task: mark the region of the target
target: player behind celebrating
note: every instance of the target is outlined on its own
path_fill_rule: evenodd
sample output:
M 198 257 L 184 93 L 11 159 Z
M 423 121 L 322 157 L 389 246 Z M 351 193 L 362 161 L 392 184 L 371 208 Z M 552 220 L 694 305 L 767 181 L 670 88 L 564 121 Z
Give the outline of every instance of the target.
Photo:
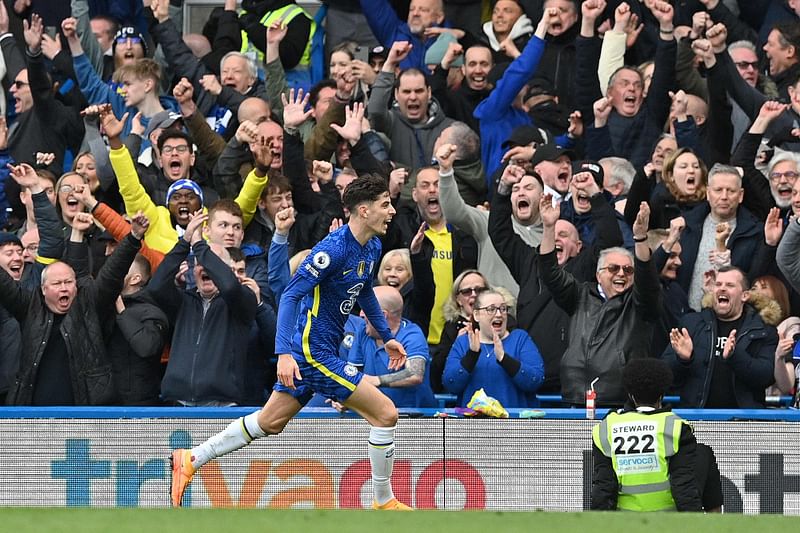
M 372 283 L 373 273 L 381 254 L 379 235 L 384 235 L 395 211 L 392 206 L 386 182 L 381 176 L 366 175 L 355 179 L 345 191 L 342 201 L 351 214 L 349 222 L 319 242 L 300 266 L 281 297 L 275 348 L 278 355 L 277 382 L 269 399 L 261 410 L 234 421 L 225 429 L 191 450 L 178 449 L 173 452 L 171 496 L 173 506 L 180 506 L 184 492 L 198 468 L 209 461 L 245 446 L 257 438 L 278 434 L 316 392 L 341 403 L 362 416 L 370 425 L 368 447 L 373 479 L 374 509 L 411 510 L 393 496 L 391 485 L 394 451 L 394 433 L 398 415 L 396 408 L 390 399 L 366 381 L 358 370 L 338 357 L 338 348 L 344 334 L 344 324 L 356 301 L 381 335 L 393 369 L 403 368 L 407 355 L 402 345 L 394 339 L 373 291 Z

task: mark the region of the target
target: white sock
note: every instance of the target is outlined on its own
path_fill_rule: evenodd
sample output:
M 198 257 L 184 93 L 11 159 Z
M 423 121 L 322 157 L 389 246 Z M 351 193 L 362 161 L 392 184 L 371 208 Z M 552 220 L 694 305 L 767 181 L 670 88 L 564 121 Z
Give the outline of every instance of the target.
M 247 445 L 256 439 L 267 435 L 259 426 L 257 421 L 259 412 L 258 411 L 232 421 L 225 429 L 191 450 L 192 454 L 192 464 L 196 469 L 210 461 Z
M 394 438 L 395 426 L 386 428 L 371 427 L 369 435 L 369 440 L 368 444 L 371 467 L 371 473 L 373 485 L 373 494 L 376 502 L 381 505 L 389 501 L 394 497 L 391 485 L 391 476 L 393 468 L 395 446 L 394 445 Z

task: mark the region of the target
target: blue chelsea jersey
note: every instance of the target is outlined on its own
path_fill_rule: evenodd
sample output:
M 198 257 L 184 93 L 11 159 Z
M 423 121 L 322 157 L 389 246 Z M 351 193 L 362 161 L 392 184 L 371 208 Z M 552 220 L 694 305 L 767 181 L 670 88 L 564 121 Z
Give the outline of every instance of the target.
M 292 348 L 295 353 L 328 354 L 336 356 L 344 331 L 344 326 L 362 290 L 372 285 L 373 274 L 378 265 L 381 253 L 381 245 L 379 237 L 372 237 L 363 247 L 354 237 L 348 225 L 344 225 L 318 243 L 299 267 L 296 275 L 304 278 L 315 286 L 312 292 L 303 298 L 292 341 Z

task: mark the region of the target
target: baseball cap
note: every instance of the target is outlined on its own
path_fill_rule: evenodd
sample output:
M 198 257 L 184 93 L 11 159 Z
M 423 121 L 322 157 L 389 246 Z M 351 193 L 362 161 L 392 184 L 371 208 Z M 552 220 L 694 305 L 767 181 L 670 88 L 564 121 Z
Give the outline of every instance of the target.
M 183 118 L 181 114 L 165 110 L 157 113 L 151 117 L 144 134 L 144 138 L 147 139 L 154 130 L 159 128 L 166 129 L 173 125 L 177 121 Z
M 538 145 L 545 145 L 549 141 L 547 132 L 533 126 L 526 125 L 524 126 L 520 126 L 514 129 L 508 139 L 502 143 L 502 148 L 505 149 L 515 146 L 523 146 L 535 143 Z
M 168 204 L 171 197 L 177 190 L 191 190 L 198 196 L 202 206 L 204 201 L 202 189 L 200 187 L 195 181 L 188 179 L 180 179 L 173 183 L 168 189 L 166 195 L 166 200 Z
M 538 96 L 543 95 L 556 96 L 556 92 L 553 84 L 549 79 L 538 76 L 530 80 L 527 86 L 528 88 L 526 93 L 525 100 Z
M 531 161 L 532 165 L 535 166 L 544 161 L 548 161 L 553 162 L 557 160 L 562 156 L 566 155 L 571 160 L 576 156 L 572 150 L 558 147 L 555 143 L 547 143 L 537 148 Z
M 584 160 L 573 163 L 573 176 L 579 173 L 587 172 L 591 174 L 599 188 L 602 188 L 604 180 L 604 171 L 602 167 L 598 162 L 591 160 Z
M 115 50 L 118 41 L 123 42 L 128 39 L 132 39 L 135 43 L 137 42 L 141 44 L 143 48 L 144 54 L 146 57 L 148 52 L 147 43 L 142 34 L 133 26 L 122 26 L 115 35 L 112 45 L 112 50 Z
M 379 57 L 384 59 L 388 58 L 388 50 L 384 47 L 379 45 L 372 48 L 369 52 L 368 57 L 368 61 L 372 61 L 374 57 L 375 58 Z

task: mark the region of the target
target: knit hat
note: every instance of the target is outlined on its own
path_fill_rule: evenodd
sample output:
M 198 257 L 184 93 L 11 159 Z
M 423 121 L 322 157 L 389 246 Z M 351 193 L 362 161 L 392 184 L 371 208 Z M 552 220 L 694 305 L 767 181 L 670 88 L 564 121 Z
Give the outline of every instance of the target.
M 128 39 L 132 39 L 134 43 L 138 42 L 142 45 L 145 57 L 148 53 L 147 43 L 142 34 L 133 26 L 125 26 L 120 28 L 118 32 L 115 35 L 112 44 L 112 51 L 115 51 L 118 41 L 122 41 L 123 42 Z
M 425 55 L 425 65 L 439 65 L 444 57 L 448 49 L 451 42 L 457 42 L 456 38 L 451 34 L 447 32 L 440 35 L 434 43 L 434 44 L 429 47 Z M 463 54 L 454 59 L 450 66 L 453 67 L 460 67 L 464 64 Z
M 198 196 L 202 205 L 204 201 L 203 193 L 199 185 L 194 181 L 190 179 L 180 179 L 172 184 L 168 189 L 166 195 L 166 200 L 168 204 L 171 197 L 177 190 L 190 190 Z
M 602 167 L 598 162 L 590 160 L 584 160 L 573 163 L 573 176 L 579 173 L 587 172 L 591 174 L 599 188 L 602 188 L 604 180 L 604 171 Z

